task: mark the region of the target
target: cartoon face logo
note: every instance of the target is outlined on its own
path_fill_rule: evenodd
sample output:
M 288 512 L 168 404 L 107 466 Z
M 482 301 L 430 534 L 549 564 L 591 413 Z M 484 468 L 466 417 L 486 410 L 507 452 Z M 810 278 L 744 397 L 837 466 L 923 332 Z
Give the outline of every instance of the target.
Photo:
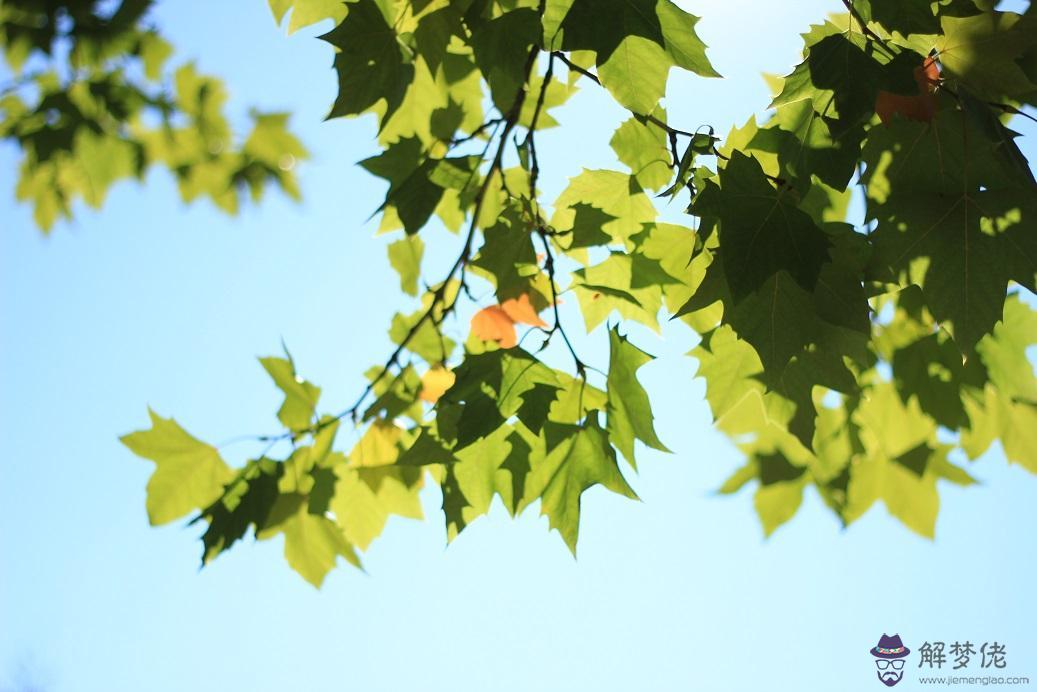
M 905 659 L 911 651 L 902 642 L 898 634 L 891 636 L 883 634 L 877 645 L 870 650 L 871 655 L 874 656 L 879 680 L 889 688 L 902 681 Z

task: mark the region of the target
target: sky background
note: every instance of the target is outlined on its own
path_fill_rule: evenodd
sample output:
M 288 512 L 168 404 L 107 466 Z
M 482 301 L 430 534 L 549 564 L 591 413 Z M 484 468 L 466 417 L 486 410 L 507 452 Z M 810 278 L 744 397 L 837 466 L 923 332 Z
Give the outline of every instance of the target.
M 983 485 L 965 490 L 943 483 L 936 541 L 918 538 L 877 506 L 846 531 L 811 490 L 796 519 L 765 541 L 748 490 L 729 498 L 712 492 L 742 462 L 736 449 L 713 428 L 690 351 L 697 337 L 681 324 L 666 325 L 662 336 L 631 328 L 631 340 L 660 358 L 640 371 L 670 455 L 640 450 L 640 473 L 631 478 L 641 504 L 595 489 L 584 495 L 578 562 L 535 510 L 513 522 L 498 504 L 447 548 L 436 488 L 425 490 L 426 522 L 394 519 L 365 556 L 367 574 L 341 565 L 317 592 L 286 566 L 280 540 L 244 542 L 199 572 L 199 527 L 148 528 L 143 489 L 154 466 L 125 450 L 117 436 L 147 426 L 147 404 L 208 442 L 219 443 L 241 434 L 276 432 L 279 395 L 255 359 L 289 345 L 302 375 L 322 386 L 328 410 L 343 409 L 362 387 L 362 372 L 390 352 L 386 330 L 393 310 L 411 309 L 368 218 L 384 194 L 384 184 L 351 164 L 375 152 L 373 119 L 322 121 L 336 91 L 330 47 L 314 39 L 319 27 L 286 37 L 261 0 L 159 2 L 157 21 L 184 59 L 224 78 L 231 89 L 230 114 L 243 125 L 249 107 L 293 111 L 293 126 L 314 154 L 299 170 L 305 198 L 299 205 L 275 194 L 230 219 L 206 203 L 183 207 L 168 172 L 153 170 L 144 185 L 121 183 L 99 214 L 85 209 L 44 238 L 13 196 L 18 154 L 9 144 L 0 150 L 0 690 L 170 690 L 554 691 L 880 689 L 868 651 L 882 633 L 899 633 L 913 650 L 926 640 L 998 641 L 1007 645 L 1007 674 L 1037 677 L 1037 608 L 1032 583 L 1037 560 L 1037 480 L 993 451 L 970 468 Z M 722 133 L 770 100 L 761 72 L 786 73 L 799 57 L 802 31 L 842 5 L 837 1 L 696 0 L 681 5 L 704 17 L 698 28 L 724 81 L 673 74 L 667 106 L 671 122 L 687 130 L 711 123 Z M 551 200 L 578 171 L 614 162 L 607 142 L 625 114 L 589 84 L 570 107 L 555 114 L 564 128 L 538 137 L 545 197 Z M 438 279 L 456 254 L 458 238 L 435 231 L 428 236 L 427 272 Z M 607 338 L 601 329 L 578 343 L 593 364 L 607 362 Z M 261 449 L 241 442 L 222 450 L 235 465 Z M 571 331 L 583 333 L 574 300 L 562 310 Z M 919 688 L 913 655 L 903 689 Z M 463 317 L 450 327 L 462 336 L 468 325 Z

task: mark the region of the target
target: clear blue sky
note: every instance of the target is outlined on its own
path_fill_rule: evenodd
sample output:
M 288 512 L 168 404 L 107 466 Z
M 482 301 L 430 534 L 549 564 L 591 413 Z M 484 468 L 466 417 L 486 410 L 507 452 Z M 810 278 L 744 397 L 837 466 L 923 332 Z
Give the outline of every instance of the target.
M 385 330 L 393 310 L 406 306 L 369 217 L 382 193 L 381 183 L 350 164 L 374 153 L 371 120 L 321 122 L 335 92 L 330 48 L 312 38 L 318 30 L 284 37 L 261 0 L 210 2 L 160 2 L 159 22 L 180 52 L 232 86 L 231 112 L 242 123 L 249 105 L 294 111 L 293 123 L 315 155 L 300 171 L 306 200 L 299 206 L 274 195 L 231 220 L 204 204 L 183 208 L 168 174 L 156 170 L 144 185 L 120 184 L 101 213 L 84 210 L 45 239 L 32 227 L 30 210 L 13 202 L 16 151 L 0 146 L 0 690 L 95 691 L 273 690 L 472 691 L 880 690 L 868 650 L 883 632 L 900 633 L 912 649 L 926 640 L 997 640 L 1007 645 L 1009 673 L 1037 678 L 1037 609 L 1034 591 L 1037 480 L 993 451 L 971 469 L 984 485 L 966 490 L 944 485 L 936 541 L 924 541 L 900 526 L 879 506 L 845 532 L 811 491 L 797 518 L 766 542 L 752 509 L 751 492 L 720 499 L 711 492 L 740 462 L 738 452 L 712 427 L 690 351 L 696 337 L 681 325 L 668 325 L 663 337 L 632 329 L 633 341 L 661 357 L 641 373 L 654 398 L 658 429 L 673 455 L 643 452 L 636 504 L 598 489 L 585 495 L 578 562 L 534 510 L 512 522 L 498 506 L 448 547 L 434 488 L 425 492 L 426 522 L 394 520 L 366 556 L 367 574 L 340 566 L 317 592 L 286 566 L 279 540 L 239 546 L 199 572 L 198 527 L 147 527 L 143 488 L 153 467 L 121 447 L 117 435 L 145 426 L 147 404 L 209 441 L 277 430 L 278 395 L 253 357 L 276 352 L 283 336 L 305 376 L 322 385 L 329 408 L 340 409 L 361 389 L 361 372 L 388 352 Z M 784 73 L 796 60 L 807 25 L 842 7 L 838 1 L 697 0 L 684 5 L 704 18 L 699 26 L 724 81 L 676 77 L 671 83 L 670 120 L 690 129 L 709 122 L 723 132 L 769 100 L 760 72 Z M 560 117 L 566 133 L 543 136 L 543 185 L 552 197 L 578 169 L 611 164 L 607 141 L 624 114 L 589 89 Z M 429 238 L 431 276 L 440 276 L 457 240 L 442 232 Z M 593 362 L 606 361 L 600 330 L 581 342 Z M 235 464 L 257 450 L 246 444 L 226 449 Z

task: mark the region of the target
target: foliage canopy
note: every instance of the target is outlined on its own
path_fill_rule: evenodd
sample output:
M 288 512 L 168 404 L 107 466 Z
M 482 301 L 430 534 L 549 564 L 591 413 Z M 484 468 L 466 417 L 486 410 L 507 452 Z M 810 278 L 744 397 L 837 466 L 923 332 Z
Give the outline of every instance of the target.
M 1037 103 L 1037 12 L 997 12 L 988 0 L 855 0 L 804 34 L 803 61 L 774 85 L 770 114 L 719 137 L 710 127 L 692 131 L 670 123 L 662 106 L 671 68 L 719 78 L 695 29 L 698 19 L 667 0 L 269 0 L 274 17 L 291 31 L 328 19 L 339 90 L 330 117 L 375 114 L 379 152 L 360 165 L 388 183 L 379 229 L 397 234 L 388 247 L 388 259 L 419 308 L 390 320 L 395 350 L 368 374 L 368 385 L 354 405 L 334 413 L 323 412 L 319 387 L 301 378 L 290 356 L 261 359 L 285 400 L 276 414 L 285 430 L 242 468 L 230 469 L 217 449 L 152 411 L 152 427 L 123 437 L 131 451 L 156 463 L 146 504 L 153 525 L 190 515 L 203 526 L 203 562 L 209 562 L 251 531 L 260 539 L 283 533 L 288 564 L 317 586 L 341 556 L 354 565 L 392 516 L 421 517 L 418 491 L 426 481 L 440 485 L 449 539 L 487 511 L 496 496 L 512 515 L 536 503 L 575 553 L 582 492 L 596 485 L 635 499 L 619 458 L 634 468 L 637 443 L 663 451 L 637 370 L 653 359 L 610 324 L 608 372 L 592 371 L 573 347 L 556 306 L 563 291 L 577 300 L 589 333 L 616 316 L 657 329 L 660 315 L 685 322 L 702 336 L 694 351 L 716 424 L 745 455 L 745 464 L 720 489 L 729 494 L 753 483 L 755 508 L 768 535 L 794 515 L 809 485 L 846 525 L 880 501 L 911 530 L 932 537 L 939 505 L 938 482 L 974 483 L 955 457 L 976 459 L 998 440 L 1011 461 L 1037 473 L 1037 379 L 1025 351 L 1037 342 L 1037 316 L 1019 293 L 1037 291 L 1037 184 L 1008 121 Z M 307 154 L 281 114 L 255 114 L 253 132 L 235 139 L 222 113 L 224 88 L 189 65 L 167 71 L 171 48 L 147 22 L 148 0 L 115 3 L 6 0 L 0 8 L 0 42 L 17 79 L 0 94 L 0 134 L 25 152 L 17 195 L 34 205 L 37 223 L 46 231 L 79 200 L 99 207 L 110 184 L 162 163 L 177 177 L 184 200 L 205 196 L 232 213 L 243 189 L 258 197 L 269 182 L 298 195 L 292 165 Z M 630 114 L 609 142 L 624 170 L 583 170 L 553 202 L 540 197 L 537 132 L 549 127 L 578 85 L 604 89 Z M 458 234 L 458 257 L 445 276 L 426 276 L 422 229 L 439 222 Z M 475 313 L 467 342 L 457 345 L 442 332 L 444 322 L 482 281 L 492 286 L 496 301 Z M 661 222 L 655 200 L 678 200 L 688 209 L 688 226 Z M 335 447 L 341 426 L 358 425 L 363 432 L 352 450 Z M 552 342 L 563 344 L 570 364 L 556 368 L 541 352 Z M 855 190 L 865 207 L 864 224 L 847 223 Z M 270 457 L 271 443 L 291 441 L 287 458 Z

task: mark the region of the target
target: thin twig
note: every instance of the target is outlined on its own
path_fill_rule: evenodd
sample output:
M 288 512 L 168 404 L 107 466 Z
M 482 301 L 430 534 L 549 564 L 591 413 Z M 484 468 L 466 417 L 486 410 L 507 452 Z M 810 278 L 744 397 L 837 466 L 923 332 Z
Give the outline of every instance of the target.
M 368 383 L 354 404 L 334 416 L 322 420 L 303 430 L 290 430 L 279 434 L 259 436 L 252 439 L 262 442 L 274 442 L 287 439 L 293 441 L 306 434 L 315 435 L 325 428 L 347 417 L 356 421 L 359 410 L 372 392 L 399 363 L 400 358 L 421 327 L 430 320 L 437 325 L 456 307 L 460 293 L 460 288 L 448 303 L 446 294 L 451 281 L 460 271 L 460 281 L 464 284 L 464 270 L 470 259 L 479 220 L 485 199 L 495 175 L 501 171 L 504 153 L 509 136 L 518 121 L 526 95 L 525 83 L 528 79 L 539 50 L 534 44 L 525 65 L 525 82 L 516 95 L 515 101 L 504 118 L 504 127 L 497 140 L 498 144 L 491 165 L 476 194 L 470 223 L 461 252 L 442 281 L 434 291 L 432 302 L 411 327 L 386 361 L 376 376 Z M 487 152 L 493 140 L 492 136 L 487 145 Z M 437 317 L 437 309 L 442 311 Z
M 562 325 L 558 307 L 558 294 L 555 273 L 554 256 L 548 235 L 543 228 L 538 228 L 537 233 L 540 238 L 545 250 L 545 265 L 551 290 L 551 298 L 554 320 L 553 326 L 548 330 L 544 345 L 545 347 L 553 334 L 557 332 L 561 335 L 573 359 L 578 376 L 585 381 L 587 366 L 579 357 Z
M 852 18 L 857 21 L 863 34 L 876 42 L 888 51 L 890 49 L 886 45 L 885 40 L 868 27 L 867 23 L 855 8 L 852 0 L 842 0 L 843 4 L 847 9 Z
M 648 114 L 640 113 L 631 109 L 626 109 L 636 117 L 647 121 L 662 129 L 669 134 L 680 135 L 688 137 L 694 137 L 694 133 L 672 127 L 660 119 L 652 115 Z M 563 62 L 567 68 L 580 74 L 590 79 L 600 86 L 603 86 L 598 76 L 573 62 L 562 51 L 553 51 L 551 54 Z
M 1037 123 L 1037 117 L 1023 111 L 1009 104 L 997 102 L 986 102 L 991 106 L 998 108 L 1007 113 L 1014 115 L 1018 115 Z
M 678 150 L 677 133 L 669 132 L 668 137 L 672 160 L 672 164 L 671 168 L 675 170 L 679 170 L 681 163 L 681 158 Z
M 983 101 L 986 105 L 997 108 L 1012 115 L 1018 115 L 1037 123 L 1037 117 L 1023 111 L 1010 104 L 1001 102 Z M 947 93 L 962 105 L 962 99 L 958 92 L 946 85 L 946 82 L 941 80 L 937 87 L 939 90 Z
M 491 128 L 496 128 L 499 124 L 503 122 L 503 118 L 493 118 L 483 123 L 470 134 L 463 137 L 452 139 L 448 144 L 452 148 L 477 138 Z
M 535 208 L 537 196 L 537 183 L 539 176 L 539 163 L 535 140 L 535 134 L 540 115 L 543 110 L 546 99 L 546 94 L 553 77 L 555 55 L 553 51 L 549 56 L 548 65 L 542 83 L 530 124 L 523 142 L 523 146 L 527 146 L 530 154 L 530 193 Z M 536 208 L 536 223 L 540 224 L 539 213 L 540 209 Z

